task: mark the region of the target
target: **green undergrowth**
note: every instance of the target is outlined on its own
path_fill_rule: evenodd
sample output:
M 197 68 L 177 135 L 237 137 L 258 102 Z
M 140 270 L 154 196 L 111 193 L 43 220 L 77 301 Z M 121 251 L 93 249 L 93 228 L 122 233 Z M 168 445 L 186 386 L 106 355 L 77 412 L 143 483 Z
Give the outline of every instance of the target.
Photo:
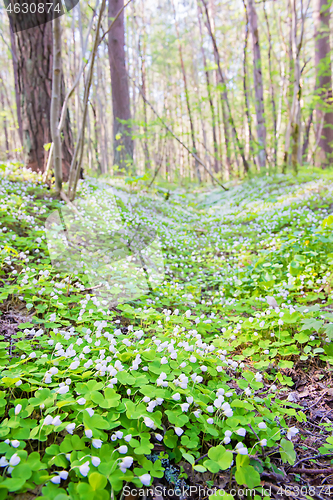
M 279 472 L 277 464 L 293 464 L 297 456 L 292 442 L 306 418 L 301 406 L 287 399 L 293 383 L 291 372 L 297 365 L 308 369 L 311 363 L 330 371 L 333 360 L 333 298 L 332 289 L 333 237 L 333 183 L 315 174 L 298 182 L 287 176 L 247 181 L 225 193 L 215 190 L 199 195 L 173 193 L 167 201 L 163 194 L 132 194 L 137 201 L 136 216 L 145 224 L 154 228 L 161 241 L 164 260 L 164 279 L 145 294 L 110 307 L 105 297 L 94 294 L 88 274 L 70 274 L 52 267 L 44 228 L 47 215 L 64 206 L 30 173 L 13 167 L 5 170 L 0 178 L 1 343 L 0 446 L 0 500 L 31 490 L 45 500 L 101 500 L 120 497 L 124 486 L 130 483 L 139 488 L 150 486 L 155 480 L 167 481 L 166 467 L 177 466 L 178 472 L 170 482 L 178 487 L 191 484 L 191 474 L 185 473 L 189 466 L 195 474 L 209 472 L 211 485 L 221 471 L 229 471 L 230 482 L 256 489 L 258 498 L 262 498 L 261 475 L 263 471 Z M 102 196 L 95 180 L 81 182 L 80 197 Z M 128 213 L 126 197 L 115 194 L 121 214 Z M 328 438 L 323 450 L 332 450 L 332 439 Z

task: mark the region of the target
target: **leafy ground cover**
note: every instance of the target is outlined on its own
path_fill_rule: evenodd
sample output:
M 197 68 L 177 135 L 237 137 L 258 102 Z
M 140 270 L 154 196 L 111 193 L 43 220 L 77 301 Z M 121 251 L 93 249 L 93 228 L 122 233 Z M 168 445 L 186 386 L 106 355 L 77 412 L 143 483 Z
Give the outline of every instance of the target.
M 210 498 L 241 498 L 241 488 L 253 489 L 248 498 L 285 498 L 293 488 L 299 498 L 329 498 L 333 470 L 329 463 L 333 454 L 333 401 L 332 378 L 333 348 L 333 234 L 333 181 L 329 174 L 301 174 L 297 180 L 288 176 L 250 180 L 223 193 L 216 189 L 191 193 L 174 190 L 166 198 L 161 190 L 147 194 L 135 179 L 114 191 L 124 227 L 133 224 L 133 208 L 135 204 L 135 220 L 152 229 L 161 241 L 165 276 L 159 281 L 152 280 L 145 294 L 111 305 L 92 285 L 88 273 L 70 273 L 51 265 L 45 230 L 48 215 L 64 207 L 36 177 L 13 166 L 4 170 L 0 177 L 1 213 L 0 246 L 1 275 L 0 308 L 1 415 L 0 436 L 0 498 L 41 498 L 49 500 L 99 500 L 124 497 L 124 486 L 153 489 L 160 485 L 179 489 L 180 497 L 195 496 L 193 485 L 218 489 Z M 92 178 L 81 182 L 80 198 L 107 196 Z M 108 220 L 107 203 L 103 204 L 102 218 Z M 121 285 L 112 291 L 120 296 Z

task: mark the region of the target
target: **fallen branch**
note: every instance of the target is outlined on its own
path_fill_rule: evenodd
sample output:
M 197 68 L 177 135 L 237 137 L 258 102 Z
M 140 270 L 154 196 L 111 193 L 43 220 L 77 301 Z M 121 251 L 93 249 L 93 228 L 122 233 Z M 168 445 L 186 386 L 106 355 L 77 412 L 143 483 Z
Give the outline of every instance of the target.
M 333 467 L 328 467 L 330 468 L 322 469 L 310 469 L 300 468 L 296 468 L 292 470 L 288 471 L 288 473 L 292 473 L 292 474 L 296 473 L 301 474 L 307 474 L 311 475 L 316 474 L 325 474 L 330 473 L 328 474 L 333 474 Z

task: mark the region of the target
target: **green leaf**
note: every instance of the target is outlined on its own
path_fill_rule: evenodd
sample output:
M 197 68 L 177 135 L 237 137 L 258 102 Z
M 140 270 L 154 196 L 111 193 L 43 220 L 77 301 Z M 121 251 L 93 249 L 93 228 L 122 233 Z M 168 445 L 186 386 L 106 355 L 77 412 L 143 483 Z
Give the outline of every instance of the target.
M 89 483 L 94 491 L 99 490 L 103 490 L 107 484 L 107 478 L 97 472 L 94 472 L 90 474 L 88 479 L 89 481 Z
M 282 450 L 280 448 L 280 452 L 281 458 L 283 462 L 287 462 L 291 465 L 293 465 L 296 459 L 296 452 L 295 454 L 293 443 L 289 440 L 287 440 L 283 438 L 280 443 Z

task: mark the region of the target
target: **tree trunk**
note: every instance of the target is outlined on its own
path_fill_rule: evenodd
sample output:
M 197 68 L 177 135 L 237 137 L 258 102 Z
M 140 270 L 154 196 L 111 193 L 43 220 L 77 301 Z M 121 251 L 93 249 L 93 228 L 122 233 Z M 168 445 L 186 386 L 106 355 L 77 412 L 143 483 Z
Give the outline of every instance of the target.
M 47 163 L 47 154 L 43 146 L 51 142 L 50 116 L 52 83 L 53 49 L 52 22 L 38 27 L 20 31 L 16 34 L 17 48 L 17 70 L 21 109 L 24 152 L 26 157 L 25 161 L 26 167 L 36 172 L 43 173 Z M 63 134 L 64 138 L 62 146 L 62 168 L 64 181 L 68 179 L 70 165 L 72 154 L 72 137 L 70 128 L 69 111 L 67 115 Z M 62 92 L 61 101 L 64 94 L 64 81 L 62 76 L 61 81 Z
M 18 80 L 18 66 L 16 42 L 15 35 L 12 28 L 11 23 L 10 26 L 11 48 L 12 56 L 13 70 L 14 76 L 15 94 L 17 113 L 17 118 L 19 134 L 20 139 L 21 143 L 21 146 L 23 146 L 23 137 L 22 120 L 21 111 L 20 98 Z
M 266 130 L 264 108 L 263 83 L 262 74 L 262 69 L 260 48 L 257 16 L 255 8 L 254 0 L 248 0 L 249 23 L 251 31 L 253 46 L 253 63 L 255 94 L 255 103 L 257 122 L 257 134 L 259 146 L 259 151 L 258 158 L 260 167 L 264 169 L 266 162 Z
M 332 84 L 332 71 L 330 47 L 330 8 L 333 0 L 315 0 L 314 5 L 315 41 L 315 58 L 317 94 L 320 98 L 316 108 L 316 118 L 318 133 L 322 127 L 321 137 L 317 137 L 318 141 L 318 148 L 317 161 L 318 165 L 323 167 L 328 166 L 333 156 L 333 107 Z M 323 127 L 319 126 L 323 120 Z
M 269 45 L 268 55 L 269 67 L 270 89 L 272 109 L 273 121 L 273 127 L 274 145 L 273 149 L 274 165 L 275 171 L 277 171 L 277 153 L 278 143 L 277 122 L 276 101 L 275 94 L 273 77 L 272 56 L 272 40 L 271 35 L 270 26 L 266 10 L 265 0 L 264 0 L 263 7 L 267 29 L 267 33 Z
M 178 46 L 180 58 L 182 74 L 183 78 L 185 94 L 186 101 L 189 118 L 190 123 L 192 143 L 193 149 L 193 153 L 197 156 L 197 151 L 195 137 L 194 127 L 192 115 L 189 98 L 188 88 L 186 75 L 183 57 L 182 53 L 182 49 L 180 40 L 179 31 L 176 19 L 176 15 L 174 3 L 172 2 L 174 17 L 176 28 L 178 40 Z M 199 165 L 195 158 L 195 170 L 199 184 L 201 183 L 201 175 Z
M 53 154 L 55 181 L 55 188 L 57 193 L 60 193 L 62 186 L 62 168 L 61 145 L 61 136 L 58 128 L 60 116 L 61 96 L 61 24 L 60 17 L 56 17 L 52 22 L 53 30 L 53 60 L 52 83 L 52 92 L 50 116 L 51 136 L 54 147 Z
M 206 80 L 207 91 L 210 108 L 212 120 L 212 130 L 214 150 L 214 167 L 215 173 L 219 173 L 219 163 L 218 156 L 219 158 L 218 147 L 216 129 L 216 120 L 214 107 L 213 100 L 211 92 L 211 86 L 209 72 L 207 66 L 207 61 L 203 41 L 203 36 L 201 22 L 201 11 L 200 6 L 198 1 L 197 5 L 198 9 L 198 19 L 200 35 L 201 43 L 201 49 L 203 60 L 205 74 Z
M 131 133 L 131 127 L 129 121 L 131 117 L 128 78 L 126 69 L 125 52 L 125 39 L 124 16 L 124 11 L 122 11 L 109 33 L 108 42 L 112 92 L 113 116 L 113 136 L 114 158 L 114 164 L 126 169 L 132 163 L 133 157 L 134 146 Z M 115 18 L 118 13 L 124 6 L 124 0 L 109 0 L 109 8 L 108 15 L 110 24 L 111 20 Z
M 249 166 L 244 154 L 244 148 L 239 139 L 234 120 L 232 115 L 231 108 L 228 96 L 227 88 L 224 75 L 221 66 L 219 53 L 215 37 L 213 33 L 209 14 L 207 5 L 206 0 L 201 0 L 203 4 L 205 10 L 207 22 L 206 25 L 207 29 L 212 41 L 214 50 L 214 56 L 217 67 L 218 73 L 220 79 L 220 83 L 223 89 L 221 96 L 222 96 L 222 107 L 224 119 L 224 126 L 225 138 L 227 141 L 227 137 L 226 133 L 227 129 L 226 124 L 226 113 L 224 113 L 224 103 L 226 104 L 228 112 L 228 116 L 231 127 L 237 146 L 238 150 L 243 162 L 244 171 L 247 173 L 249 169 Z
M 252 123 L 250 111 L 250 103 L 248 87 L 247 80 L 248 82 L 247 71 L 247 57 L 248 37 L 249 31 L 248 27 L 249 23 L 248 14 L 245 0 L 243 0 L 244 9 L 245 13 L 246 20 L 245 35 L 244 45 L 243 66 L 243 84 L 245 104 L 245 110 L 247 121 L 249 136 L 249 156 L 254 158 L 253 152 L 253 148 L 254 140 L 252 130 Z

